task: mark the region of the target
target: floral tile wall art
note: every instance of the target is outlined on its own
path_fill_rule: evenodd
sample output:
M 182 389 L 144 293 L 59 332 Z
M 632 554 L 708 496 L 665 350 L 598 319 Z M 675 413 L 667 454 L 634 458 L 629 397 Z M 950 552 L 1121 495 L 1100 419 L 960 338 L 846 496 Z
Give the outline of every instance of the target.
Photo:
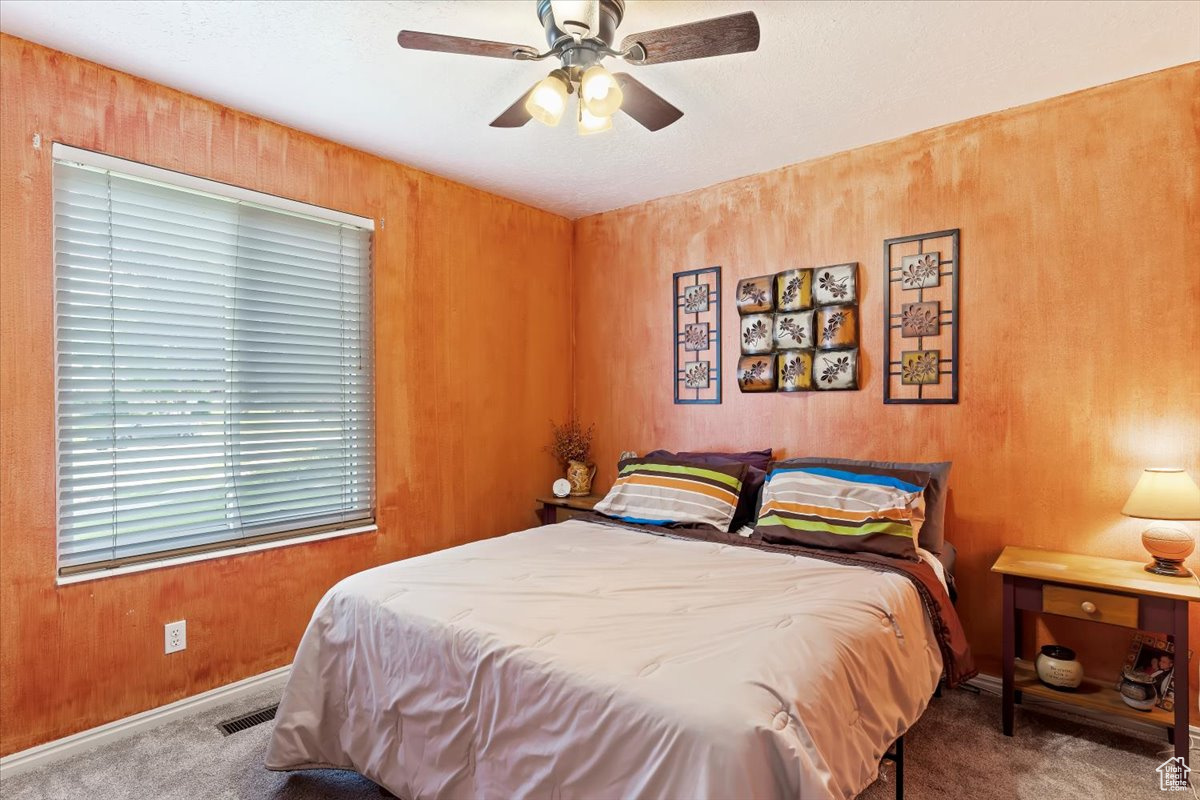
M 738 283 L 736 303 L 740 315 L 755 314 L 774 311 L 775 305 L 775 282 L 773 276 L 763 276 L 755 278 L 745 279 Z
M 719 404 L 721 400 L 721 339 L 720 334 L 721 266 L 674 273 L 673 279 L 674 357 L 674 402 L 678 404 Z
M 857 262 L 822 267 L 790 269 L 775 274 L 747 278 L 738 282 L 735 301 L 739 313 L 741 357 L 738 366 L 738 384 L 742 392 L 792 392 L 858 389 L 858 309 Z
M 813 351 L 808 349 L 776 353 L 777 365 L 777 391 L 786 392 L 809 391 L 813 389 Z
M 857 350 L 838 351 L 822 350 L 817 352 L 813 367 L 814 380 L 818 388 L 827 389 L 856 389 L 857 362 Z
M 710 332 L 709 323 L 705 322 L 698 323 L 689 323 L 684 325 L 684 350 L 692 352 L 707 351 L 710 347 Z
M 821 305 L 852 303 L 857 303 L 857 289 L 856 282 L 857 264 L 845 264 L 835 266 L 819 268 L 814 271 L 813 290 L 813 297 L 816 304 Z
M 857 337 L 857 307 L 848 305 L 826 306 L 817 311 L 814 333 L 819 347 L 825 349 L 845 349 L 855 346 Z
M 762 355 L 743 356 L 739 359 L 738 368 L 738 381 L 740 390 L 745 393 L 770 392 L 776 390 L 776 356 L 773 352 Z
M 889 239 L 884 242 L 885 295 L 884 361 L 887 366 L 884 394 L 884 403 L 954 404 L 958 402 L 958 377 L 959 229 L 941 231 Z
M 709 388 L 712 374 L 711 361 L 695 361 L 685 364 L 683 383 L 685 389 L 702 390 Z
M 742 354 L 761 354 L 771 352 L 774 348 L 774 320 L 772 314 L 754 314 L 740 317 L 741 339 Z
M 814 348 L 814 310 L 803 311 L 775 313 L 774 318 L 774 340 L 776 348 L 782 350 Z
M 777 302 L 776 310 L 780 312 L 796 312 L 812 308 L 812 271 L 808 269 L 794 269 L 778 273 L 775 277 Z

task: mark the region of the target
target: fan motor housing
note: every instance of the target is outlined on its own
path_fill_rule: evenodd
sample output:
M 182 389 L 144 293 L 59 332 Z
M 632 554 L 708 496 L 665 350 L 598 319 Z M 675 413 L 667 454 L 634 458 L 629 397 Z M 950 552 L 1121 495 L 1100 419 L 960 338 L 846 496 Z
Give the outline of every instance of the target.
M 593 42 L 597 41 L 610 48 L 615 40 L 616 29 L 622 20 L 624 11 L 624 0 L 600 0 L 599 29 L 597 36 L 583 42 Z M 538 17 L 544 28 L 547 43 L 551 49 L 557 49 L 565 43 L 573 42 L 572 36 L 556 26 L 553 17 L 550 0 L 538 0 L 537 7 Z

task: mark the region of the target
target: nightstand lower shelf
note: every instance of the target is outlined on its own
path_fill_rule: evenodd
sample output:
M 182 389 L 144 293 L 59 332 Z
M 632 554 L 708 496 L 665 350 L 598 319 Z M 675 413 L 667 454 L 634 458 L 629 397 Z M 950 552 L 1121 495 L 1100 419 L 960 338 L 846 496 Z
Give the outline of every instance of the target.
M 1101 712 L 1171 729 L 1175 721 L 1174 713 L 1156 707 L 1148 711 L 1140 711 L 1127 705 L 1114 687 L 1115 681 L 1106 682 L 1086 677 L 1080 687 L 1073 692 L 1059 691 L 1046 686 L 1037 679 L 1034 664 L 1024 659 L 1016 659 L 1013 686 L 1016 692 L 1031 696 Z

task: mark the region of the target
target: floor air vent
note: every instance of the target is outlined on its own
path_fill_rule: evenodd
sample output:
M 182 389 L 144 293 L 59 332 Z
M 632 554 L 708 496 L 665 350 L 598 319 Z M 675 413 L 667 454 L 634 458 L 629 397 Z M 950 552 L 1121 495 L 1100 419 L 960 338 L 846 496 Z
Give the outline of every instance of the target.
M 218 727 L 226 736 L 274 719 L 278 708 L 277 704 L 221 722 Z

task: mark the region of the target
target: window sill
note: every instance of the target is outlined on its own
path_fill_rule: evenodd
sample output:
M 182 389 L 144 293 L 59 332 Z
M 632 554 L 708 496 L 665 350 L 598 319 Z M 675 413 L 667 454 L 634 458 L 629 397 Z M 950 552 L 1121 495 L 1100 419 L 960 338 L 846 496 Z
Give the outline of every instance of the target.
M 243 546 L 232 546 L 218 550 L 175 557 L 73 575 L 56 577 L 56 585 L 61 586 L 103 579 L 113 577 L 243 554 L 377 531 L 379 526 L 373 524 L 348 529 L 324 532 Z

